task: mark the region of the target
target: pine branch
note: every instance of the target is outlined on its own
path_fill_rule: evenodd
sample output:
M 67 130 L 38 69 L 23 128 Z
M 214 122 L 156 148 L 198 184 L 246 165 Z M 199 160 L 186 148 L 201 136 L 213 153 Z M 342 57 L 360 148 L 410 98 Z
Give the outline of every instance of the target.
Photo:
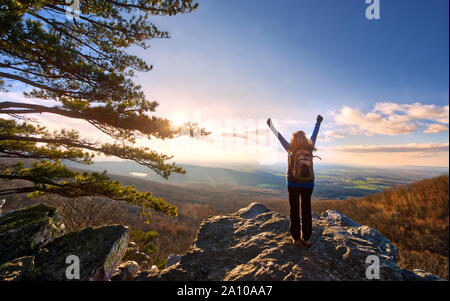
M 85 120 L 103 131 L 107 134 L 116 138 L 128 139 L 132 131 L 139 131 L 140 133 L 162 139 L 175 137 L 180 131 L 172 126 L 169 120 L 154 116 L 150 117 L 141 113 L 142 110 L 138 108 L 126 110 L 123 114 L 116 114 L 114 108 L 90 107 L 79 108 L 77 111 L 75 106 L 72 110 L 58 107 L 49 107 L 40 105 L 5 101 L 7 102 L 0 102 L 0 114 L 25 114 L 48 113 L 55 114 L 70 118 Z
M 9 180 L 25 180 L 33 183 L 34 187 L 14 188 L 0 191 L 0 195 L 11 194 L 21 192 L 32 192 L 32 196 L 38 196 L 44 194 L 57 194 L 64 197 L 75 198 L 73 197 L 96 196 L 106 197 L 118 201 L 124 201 L 134 205 L 140 206 L 143 210 L 143 214 L 149 217 L 151 214 L 150 209 L 159 211 L 174 217 L 177 213 L 176 207 L 166 202 L 162 199 L 153 197 L 151 192 L 140 193 L 132 186 L 122 186 L 119 182 L 111 180 L 107 177 L 105 173 L 80 173 L 68 169 L 59 162 L 54 162 L 42 161 L 40 162 L 33 162 L 31 168 L 24 168 L 21 162 L 7 168 L 0 173 L 0 179 Z
M 2 146 L 1 141 L 15 141 L 52 144 L 52 145 L 78 148 L 85 149 L 109 156 L 114 156 L 120 158 L 134 161 L 151 169 L 163 177 L 167 179 L 171 172 L 184 173 L 184 170 L 174 164 L 166 164 L 163 162 L 172 158 L 169 156 L 163 155 L 146 148 L 137 148 L 124 145 L 112 144 L 104 144 L 97 146 L 93 143 L 87 141 L 79 140 L 72 136 L 72 137 L 64 139 L 21 136 L 5 135 L 0 135 L 0 152 Z M 62 160 L 64 154 L 60 154 Z

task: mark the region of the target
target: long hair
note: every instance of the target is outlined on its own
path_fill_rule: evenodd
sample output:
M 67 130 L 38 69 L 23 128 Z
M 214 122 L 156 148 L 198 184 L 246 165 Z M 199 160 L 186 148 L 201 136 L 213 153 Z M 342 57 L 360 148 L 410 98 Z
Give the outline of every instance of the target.
M 299 150 L 304 149 L 305 149 L 312 152 L 316 150 L 311 140 L 307 138 L 304 132 L 302 131 L 298 131 L 294 133 L 293 132 L 290 143 L 289 153 L 294 153 Z

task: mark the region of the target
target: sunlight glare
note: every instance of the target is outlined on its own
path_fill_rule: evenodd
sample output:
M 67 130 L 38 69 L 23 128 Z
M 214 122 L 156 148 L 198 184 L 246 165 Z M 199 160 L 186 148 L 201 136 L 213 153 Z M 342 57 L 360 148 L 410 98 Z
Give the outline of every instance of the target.
M 183 113 L 179 112 L 176 113 L 176 114 L 172 116 L 171 120 L 174 125 L 176 126 L 180 126 L 189 121 L 187 120 L 186 116 Z

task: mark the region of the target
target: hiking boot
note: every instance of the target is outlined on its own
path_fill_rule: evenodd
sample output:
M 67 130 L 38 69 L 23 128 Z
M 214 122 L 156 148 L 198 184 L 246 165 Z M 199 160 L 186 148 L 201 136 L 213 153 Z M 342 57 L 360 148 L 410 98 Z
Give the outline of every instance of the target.
M 298 247 L 299 245 L 300 247 L 302 243 L 301 240 L 298 240 L 292 239 L 292 244 Z
M 308 240 L 303 240 L 302 238 L 301 243 L 306 247 L 304 248 L 309 249 L 311 246 L 311 242 Z

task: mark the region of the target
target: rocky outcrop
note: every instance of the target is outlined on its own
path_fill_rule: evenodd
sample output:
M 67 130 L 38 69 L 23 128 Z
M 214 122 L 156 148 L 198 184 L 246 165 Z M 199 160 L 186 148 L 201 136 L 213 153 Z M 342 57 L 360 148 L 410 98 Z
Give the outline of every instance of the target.
M 58 236 L 64 233 L 64 226 L 56 209 L 44 204 L 32 207 L 18 210 L 6 213 L 0 216 L 0 263 L 24 256 L 30 255 L 41 246 Z
M 371 268 L 374 261 L 368 259 L 376 258 L 379 263 L 379 280 L 430 280 L 430 275 L 425 279 L 416 272 L 403 270 L 396 264 L 399 254 L 397 249 L 388 239 L 372 228 L 357 223 L 336 211 L 328 211 L 321 215 L 313 217 L 313 233 L 310 248 L 297 247 L 292 244 L 289 232 L 289 218 L 272 211 L 258 203 L 253 203 L 233 214 L 208 218 L 201 224 L 197 237 L 192 246 L 180 259 L 178 263 L 158 272 L 141 271 L 134 280 L 176 280 L 180 281 L 197 280 L 341 280 L 367 280 L 366 270 L 372 275 L 377 272 Z M 372 255 L 377 257 L 367 257 Z
M 79 231 L 72 232 L 57 238 L 46 245 L 35 257 L 35 268 L 30 278 L 32 280 L 66 280 L 66 271 L 69 265 L 65 260 L 71 255 L 77 256 L 79 260 L 79 267 L 80 275 L 79 280 L 90 280 L 99 281 L 109 280 L 114 273 L 118 265 L 125 253 L 129 238 L 129 229 L 121 225 L 114 225 L 95 228 L 89 227 Z
M 129 242 L 128 247 L 124 256 L 123 261 L 133 261 L 137 263 L 141 269 L 150 269 L 151 267 L 150 263 L 152 261 L 150 256 L 142 252 L 140 252 L 139 248 L 136 243 L 132 242 Z
M 404 269 L 402 272 L 403 279 L 406 281 L 442 281 L 443 279 L 433 274 L 419 269 L 409 270 Z
M 127 261 L 122 263 L 118 266 L 117 270 L 110 280 L 115 281 L 129 281 L 133 279 L 135 275 L 139 272 L 140 268 L 137 262 L 133 261 Z
M 3 199 L 1 200 L 0 201 L 0 216 L 2 216 L 3 212 L 2 214 L 3 210 L 2 207 L 3 207 L 6 201 L 7 200 Z
M 128 227 L 120 225 L 113 225 L 94 228 L 90 227 L 62 235 L 63 226 L 55 208 L 45 205 L 36 206 L 7 213 L 0 217 L 0 250 L 2 251 L 0 259 L 0 280 L 68 280 L 66 272 L 71 264 L 79 264 L 78 273 L 73 279 L 82 280 L 109 280 L 116 270 L 126 251 L 130 235 Z
M 9 281 L 14 281 L 25 280 L 27 275 L 33 271 L 34 267 L 34 256 L 26 256 L 19 258 L 15 259 L 0 265 L 0 280 Z
M 357 223 L 336 211 L 327 211 L 320 216 L 313 216 L 313 234 L 310 249 L 294 246 L 291 241 L 288 218 L 256 202 L 232 214 L 212 217 L 203 221 L 192 247 L 182 256 L 172 254 L 166 269 L 160 271 L 156 266 L 140 272 L 139 262 L 129 260 L 119 265 L 125 254 L 148 263 L 148 258 L 141 255 L 136 244 L 129 242 L 129 229 L 121 224 L 94 228 L 90 227 L 63 235 L 64 227 L 55 208 L 41 205 L 6 213 L 0 217 L 0 280 L 67 280 L 67 272 L 75 257 L 79 265 L 76 279 L 83 280 L 144 280 L 277 280 L 367 280 L 369 275 L 382 280 L 443 280 L 434 275 L 420 270 L 409 271 L 399 268 L 396 262 L 400 256 L 398 250 L 388 239 L 372 228 Z M 374 265 L 379 267 L 379 274 L 373 269 Z
M 167 268 L 176 264 L 180 261 L 181 256 L 177 254 L 170 254 L 168 257 L 166 264 L 166 268 Z

